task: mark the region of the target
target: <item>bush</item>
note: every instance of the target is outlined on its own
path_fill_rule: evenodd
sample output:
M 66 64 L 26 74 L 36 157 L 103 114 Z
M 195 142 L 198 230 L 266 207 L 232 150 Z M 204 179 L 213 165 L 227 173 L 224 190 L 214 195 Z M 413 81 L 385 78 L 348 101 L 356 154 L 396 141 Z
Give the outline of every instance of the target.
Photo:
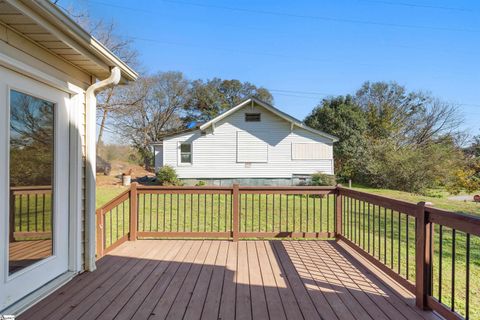
M 359 181 L 374 187 L 392 189 L 418 194 L 424 194 L 429 189 L 443 187 L 451 180 L 455 170 L 462 167 L 463 159 L 461 152 L 449 143 L 442 142 L 426 144 L 421 146 L 414 146 L 410 145 L 402 146 L 397 146 L 393 141 L 385 140 L 372 145 L 372 155 L 368 165 L 363 169 L 365 170 L 364 181 Z
M 334 175 L 330 175 L 318 172 L 312 175 L 311 182 L 310 184 L 313 186 L 335 186 L 336 184 L 336 178 Z
M 201 180 L 199 181 L 194 185 L 197 186 L 205 186 L 206 184 L 206 182 Z
M 176 186 L 181 184 L 181 183 L 175 170 L 173 167 L 166 165 L 161 168 L 156 174 L 158 180 L 161 185 L 168 186 Z

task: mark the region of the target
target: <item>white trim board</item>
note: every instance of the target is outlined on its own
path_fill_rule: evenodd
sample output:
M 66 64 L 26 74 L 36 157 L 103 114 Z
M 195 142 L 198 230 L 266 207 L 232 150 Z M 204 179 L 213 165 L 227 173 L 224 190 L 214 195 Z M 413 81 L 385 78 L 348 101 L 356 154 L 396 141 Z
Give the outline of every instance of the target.
M 255 104 L 266 109 L 279 117 L 291 123 L 292 131 L 294 126 L 301 128 L 324 137 L 334 142 L 338 142 L 338 138 L 326 133 L 309 127 L 299 120 L 283 112 L 277 108 L 256 98 L 250 98 L 236 106 L 223 113 L 199 127 L 203 131 L 210 127 L 214 130 L 215 124 L 216 123 L 234 113 L 244 107 Z

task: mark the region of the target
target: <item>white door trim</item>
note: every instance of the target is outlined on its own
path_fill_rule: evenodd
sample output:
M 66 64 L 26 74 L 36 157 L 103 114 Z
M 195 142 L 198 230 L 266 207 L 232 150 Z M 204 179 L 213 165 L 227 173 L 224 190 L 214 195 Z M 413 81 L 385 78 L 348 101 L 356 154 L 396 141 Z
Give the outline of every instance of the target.
M 69 149 L 70 162 L 69 175 L 70 179 L 69 186 L 69 226 L 70 230 L 69 245 L 69 270 L 75 272 L 83 271 L 82 242 L 82 176 L 83 162 L 81 132 L 83 124 L 82 121 L 85 105 L 85 91 L 79 87 L 41 71 L 25 63 L 15 59 L 0 52 L 0 65 L 33 79 L 70 94 L 71 96 L 69 110 L 70 151 Z M 8 155 L 5 155 L 5 160 L 8 161 Z M 7 127 L 4 134 L 9 132 Z
M 74 275 L 83 270 L 82 241 L 82 195 L 83 167 L 82 142 L 81 138 L 83 127 L 85 92 L 83 89 L 71 83 L 63 81 L 4 54 L 0 53 L 0 65 L 18 73 L 70 94 L 70 101 L 68 110 L 69 128 L 69 155 L 70 159 L 69 164 L 69 189 L 68 193 L 69 201 L 69 240 L 68 249 L 69 253 L 68 262 L 68 271 L 67 273 L 52 281 L 57 283 L 69 281 Z M 15 305 L 23 305 L 24 308 L 52 292 L 50 283 L 33 293 L 37 297 L 33 301 L 30 295 L 14 304 Z M 8 152 L 0 156 L 0 163 L 8 163 Z M 2 131 L 4 138 L 8 133 L 8 126 Z M 0 168 L 3 172 L 6 168 Z M 0 190 L 2 194 L 6 190 Z

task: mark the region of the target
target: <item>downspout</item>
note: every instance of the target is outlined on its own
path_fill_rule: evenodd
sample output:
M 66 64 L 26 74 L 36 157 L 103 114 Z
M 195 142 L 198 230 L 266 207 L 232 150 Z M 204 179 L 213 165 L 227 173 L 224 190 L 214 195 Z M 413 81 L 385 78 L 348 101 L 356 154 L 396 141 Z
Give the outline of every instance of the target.
M 96 94 L 108 88 L 116 85 L 120 82 L 121 76 L 120 68 L 114 67 L 111 72 L 110 76 L 106 79 L 95 83 L 86 90 L 86 185 L 85 238 L 85 269 L 93 272 L 96 268 L 95 260 L 96 262 L 96 228 L 95 224 L 96 218 L 96 134 L 96 105 L 97 103 Z

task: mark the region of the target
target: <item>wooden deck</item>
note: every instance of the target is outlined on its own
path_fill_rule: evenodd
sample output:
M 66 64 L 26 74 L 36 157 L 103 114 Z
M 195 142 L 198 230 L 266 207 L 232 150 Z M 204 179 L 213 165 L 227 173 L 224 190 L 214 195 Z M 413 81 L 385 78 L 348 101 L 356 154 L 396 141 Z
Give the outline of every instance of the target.
M 41 240 L 21 241 L 13 242 L 9 244 L 9 272 L 14 272 L 30 265 L 40 260 L 44 259 L 48 257 L 52 254 L 52 240 L 48 239 L 46 240 Z
M 84 273 L 21 315 L 18 319 L 168 319 L 392 319 L 440 319 L 436 314 L 419 310 L 414 305 L 414 296 L 353 252 L 340 242 L 326 241 L 233 241 L 139 240 L 134 242 L 126 242 L 99 261 L 97 272 Z

